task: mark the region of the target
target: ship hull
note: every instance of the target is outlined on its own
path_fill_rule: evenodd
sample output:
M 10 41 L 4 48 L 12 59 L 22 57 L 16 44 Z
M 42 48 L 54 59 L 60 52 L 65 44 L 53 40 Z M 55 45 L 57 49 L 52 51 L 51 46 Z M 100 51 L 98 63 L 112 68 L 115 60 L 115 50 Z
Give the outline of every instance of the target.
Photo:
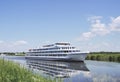
M 54 61 L 52 60 L 63 61 L 84 61 L 88 53 L 69 53 L 71 54 L 67 54 L 66 56 L 25 56 L 26 59 L 31 59 L 44 60 L 50 60 Z

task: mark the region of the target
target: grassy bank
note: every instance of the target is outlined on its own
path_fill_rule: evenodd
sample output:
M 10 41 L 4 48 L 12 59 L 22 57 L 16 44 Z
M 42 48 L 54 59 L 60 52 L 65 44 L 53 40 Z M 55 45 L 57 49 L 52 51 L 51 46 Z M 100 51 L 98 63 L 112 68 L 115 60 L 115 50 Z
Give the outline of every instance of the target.
M 95 52 L 97 53 L 94 52 L 92 53 L 91 53 L 87 56 L 86 60 L 91 60 L 104 61 L 116 62 L 120 62 L 120 53 L 116 52 L 118 53 L 114 52 Z
M 8 56 L 25 56 L 26 53 L 24 52 L 1 52 L 0 55 L 3 54 L 7 55 Z
M 0 59 L 0 82 L 55 82 L 55 80 L 51 80 L 50 78 L 45 78 L 39 75 L 36 75 L 34 74 L 30 71 L 23 67 L 20 67 L 18 64 L 11 61 L 7 61 L 7 60 Z

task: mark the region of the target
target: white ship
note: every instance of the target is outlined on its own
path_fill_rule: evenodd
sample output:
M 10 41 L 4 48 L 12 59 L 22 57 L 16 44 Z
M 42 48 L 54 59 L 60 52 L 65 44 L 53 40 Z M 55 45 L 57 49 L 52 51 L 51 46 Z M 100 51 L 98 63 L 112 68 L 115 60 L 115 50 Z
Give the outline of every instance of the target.
M 70 43 L 54 43 L 56 44 L 46 45 L 42 46 L 42 48 L 34 49 L 29 49 L 29 52 L 26 53 L 26 57 L 24 58 L 28 59 L 32 59 L 47 60 L 55 60 L 70 61 L 84 61 L 86 57 L 89 52 L 82 52 L 78 49 L 70 45 Z

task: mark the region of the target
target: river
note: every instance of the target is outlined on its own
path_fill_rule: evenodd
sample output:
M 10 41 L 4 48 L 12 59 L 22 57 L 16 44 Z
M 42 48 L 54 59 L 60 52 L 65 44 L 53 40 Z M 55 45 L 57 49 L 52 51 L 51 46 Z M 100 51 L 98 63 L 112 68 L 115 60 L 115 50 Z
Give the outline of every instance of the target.
M 120 82 L 120 63 L 109 62 L 93 61 L 89 60 L 85 60 L 83 64 L 83 62 L 68 62 L 52 61 L 46 61 L 34 60 L 30 60 L 23 58 L 25 57 L 17 56 L 4 56 L 4 58 L 18 63 L 26 67 L 34 72 L 35 72 L 45 77 L 60 78 L 64 81 L 62 82 Z

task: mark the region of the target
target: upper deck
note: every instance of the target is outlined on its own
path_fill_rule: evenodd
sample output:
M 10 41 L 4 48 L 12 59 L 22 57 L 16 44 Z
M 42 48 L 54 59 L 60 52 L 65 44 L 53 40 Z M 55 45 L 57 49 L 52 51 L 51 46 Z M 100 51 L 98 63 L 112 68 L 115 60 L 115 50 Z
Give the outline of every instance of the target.
M 77 49 L 69 44 L 71 43 L 54 43 L 56 44 L 45 45 L 40 48 L 36 49 L 31 49 L 28 51 L 37 51 L 35 52 L 40 51 L 54 51 L 58 50 L 56 51 L 63 50 L 73 50 Z
M 45 45 L 42 47 L 47 47 L 60 46 L 69 46 L 71 44 L 69 43 L 54 43 L 56 44 Z

